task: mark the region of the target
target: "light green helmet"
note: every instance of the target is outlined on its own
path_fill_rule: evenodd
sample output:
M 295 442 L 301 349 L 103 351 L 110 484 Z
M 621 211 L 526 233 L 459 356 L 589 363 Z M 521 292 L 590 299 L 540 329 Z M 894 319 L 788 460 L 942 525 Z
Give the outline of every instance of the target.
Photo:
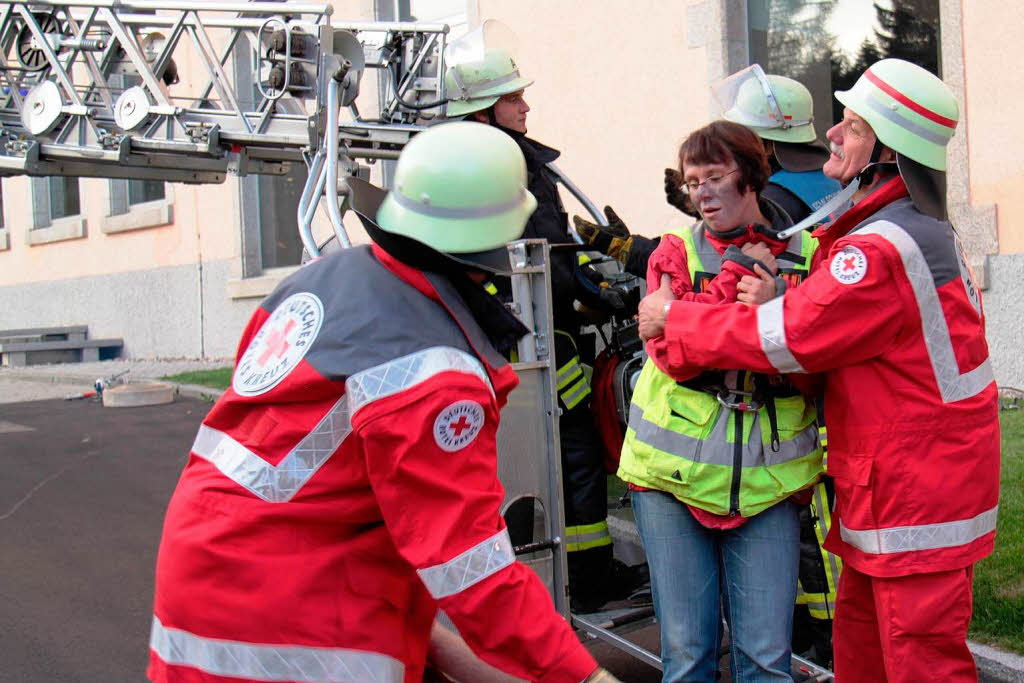
M 813 103 L 811 94 L 805 86 L 793 79 L 777 75 L 765 75 L 760 66 L 755 64 L 720 81 L 712 89 L 724 110 L 722 118 L 746 126 L 764 139 L 792 143 L 806 143 L 815 141 L 817 137 L 813 123 Z
M 388 193 L 376 215 L 377 223 L 386 231 L 411 238 L 442 252 L 454 255 L 479 253 L 497 249 L 521 237 L 528 219 L 537 205 L 535 198 L 526 189 L 526 167 L 521 151 L 512 138 L 494 127 L 474 122 L 456 122 L 433 127 L 417 135 L 404 148 L 397 163 L 393 189 Z
M 958 103 L 951 90 L 938 77 L 919 66 L 901 59 L 889 58 L 877 62 L 865 71 L 850 90 L 836 92 L 835 96 L 841 103 L 867 121 L 879 141 L 896 152 L 924 166 L 939 171 L 946 171 L 946 148 L 954 133 L 959 117 Z
M 494 105 L 501 96 L 517 92 L 532 84 L 533 81 L 520 76 L 518 69 L 510 54 L 504 49 L 490 49 L 485 52 L 482 60 L 456 64 L 448 68 L 445 77 L 446 96 L 450 99 L 446 111 L 446 116 L 451 117 L 460 116 L 486 109 Z

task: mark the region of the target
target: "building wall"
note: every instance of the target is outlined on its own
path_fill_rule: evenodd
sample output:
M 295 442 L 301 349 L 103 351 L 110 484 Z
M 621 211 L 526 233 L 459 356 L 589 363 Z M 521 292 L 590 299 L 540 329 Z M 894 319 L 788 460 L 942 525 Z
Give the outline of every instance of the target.
M 676 148 L 686 134 L 712 118 L 708 83 L 744 63 L 745 3 L 741 0 L 633 1 L 595 0 L 586 5 L 542 0 L 465 0 L 470 24 L 494 17 L 518 34 L 517 62 L 522 73 L 535 81 L 525 94 L 530 106 L 529 135 L 563 151 L 558 164 L 598 206 L 612 205 L 634 232 L 656 236 L 689 220 L 664 202 L 663 171 L 675 164 Z M 31 246 L 25 243 L 31 221 L 30 184 L 28 178 L 3 179 L 8 248 L 0 253 L 0 328 L 87 323 L 93 336 L 123 336 L 126 356 L 232 356 L 238 335 L 256 304 L 290 269 L 264 273 L 263 277 L 241 280 L 240 220 L 237 180 L 230 177 L 222 186 L 171 185 L 171 220 L 167 225 L 113 233 L 102 232 L 109 200 L 107 180 L 82 180 L 82 196 L 87 229 L 83 238 Z M 944 18 L 953 16 L 963 24 L 945 23 L 942 32 L 959 31 L 953 44 L 962 60 L 964 126 L 957 134 L 966 145 L 969 172 L 963 201 L 995 214 L 999 253 L 990 257 L 985 297 L 994 363 L 1000 384 L 1024 385 L 1024 363 L 1016 359 L 1024 302 L 1016 294 L 1024 249 L 1024 161 L 1024 128 L 1014 125 L 1015 109 L 1005 103 L 1024 90 L 1024 70 L 1007 66 L 1005 48 L 1015 38 L 1012 27 L 1024 24 L 1024 7 L 957 0 L 943 0 Z M 373 18 L 374 0 L 339 6 L 332 21 L 364 21 Z M 360 109 L 370 111 L 376 90 L 372 72 L 364 81 Z M 367 241 L 357 222 L 346 221 L 354 242 Z M 569 212 L 582 213 L 582 207 L 567 198 Z M 330 233 L 320 216 L 316 233 Z M 197 64 L 185 64 L 184 72 L 193 73 Z
M 719 31 L 697 21 L 702 15 L 688 11 L 689 6 L 710 4 L 639 0 L 629 3 L 601 0 L 585 4 L 539 0 L 478 0 L 479 21 L 495 17 L 509 26 L 520 40 L 517 61 L 521 74 L 536 81 L 527 90 L 529 136 L 563 151 L 557 165 L 600 207 L 611 204 L 633 232 L 654 236 L 679 226 L 687 218 L 664 202 L 664 168 L 675 166 L 678 146 L 689 132 L 710 119 L 707 38 L 714 39 Z M 580 213 L 580 206 L 568 200 L 570 210 Z
M 965 87 L 962 105 L 967 118 L 966 128 L 969 165 L 969 201 L 973 207 L 994 207 L 997 241 L 996 253 L 989 256 L 987 271 L 988 288 L 983 294 L 989 343 L 996 380 L 1000 386 L 1024 387 L 1024 357 L 1020 354 L 1024 344 L 1024 303 L 1019 294 L 1024 275 L 1024 167 L 1024 130 L 1017 121 L 1016 103 L 1024 91 L 1024 70 L 1007 58 L 1006 46 L 1016 40 L 1013 28 L 1024 24 L 1024 8 L 1017 4 L 999 4 L 961 0 L 963 25 L 950 30 L 962 30 Z
M 976 204 L 995 204 L 997 208 L 999 254 L 1016 254 L 1024 251 L 1024 193 L 1024 129 L 1019 122 L 1019 103 L 1024 95 L 1024 71 L 1007 51 L 1007 46 L 1015 44 L 1020 26 L 1024 25 L 1024 6 L 1014 3 L 1006 4 L 979 2 L 963 0 L 963 35 L 966 87 L 965 108 L 968 118 L 968 133 L 971 203 Z

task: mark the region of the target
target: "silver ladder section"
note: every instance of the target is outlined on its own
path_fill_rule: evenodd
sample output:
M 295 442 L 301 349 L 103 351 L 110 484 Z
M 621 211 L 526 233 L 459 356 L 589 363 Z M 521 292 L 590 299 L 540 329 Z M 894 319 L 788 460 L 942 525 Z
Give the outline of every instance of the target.
M 432 119 L 442 115 L 448 25 L 405 22 L 332 22 L 330 5 L 299 2 L 229 2 L 190 0 L 52 0 L 37 2 L 0 1 L 0 175 L 68 176 L 145 179 L 192 183 L 221 183 L 227 174 L 285 174 L 291 163 L 306 163 L 310 173 L 296 219 L 308 253 L 318 255 L 309 227 L 322 196 L 339 243 L 349 244 L 341 220 L 338 179 L 359 172 L 357 160 L 395 159 L 404 145 Z M 377 71 L 378 113 L 372 117 L 361 115 L 356 102 L 363 76 L 370 70 Z M 552 170 L 600 222 L 603 218 L 562 173 Z
M 522 240 L 508 244 L 512 265 L 512 310 L 531 332 L 518 342 L 517 359 L 513 366 L 520 380 L 503 410 L 498 435 L 498 473 L 506 492 L 501 513 L 506 514 L 511 506 L 523 501 L 532 508 L 533 541 L 515 548 L 518 559 L 531 567 L 548 587 L 558 611 L 568 619 L 569 611 L 566 551 L 562 540 L 565 534 L 562 500 L 561 467 L 559 441 L 549 257 L 550 249 L 545 240 Z
M 221 183 L 227 174 L 286 173 L 291 162 L 310 165 L 307 206 L 315 206 L 328 180 L 355 172 L 354 159 L 393 158 L 444 99 L 443 56 L 449 26 L 442 24 L 390 23 L 330 23 L 331 6 L 311 3 L 185 1 L 57 0 L 30 3 L 0 0 L 0 173 L 143 179 L 196 183 Z M 379 70 L 379 116 L 363 117 L 355 104 L 364 71 Z M 341 240 L 347 242 L 336 211 L 329 212 Z

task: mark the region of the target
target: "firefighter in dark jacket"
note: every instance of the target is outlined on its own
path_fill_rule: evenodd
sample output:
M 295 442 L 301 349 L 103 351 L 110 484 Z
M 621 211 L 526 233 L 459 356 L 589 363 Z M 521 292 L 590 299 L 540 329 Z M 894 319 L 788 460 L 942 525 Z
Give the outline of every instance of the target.
M 446 113 L 448 118 L 464 117 L 489 124 L 507 134 L 517 143 L 526 161 L 528 190 L 536 197 L 538 206 L 527 224 L 523 238 L 544 238 L 552 245 L 551 272 L 558 396 L 561 413 L 559 425 L 561 447 L 569 579 L 573 611 L 592 612 L 611 600 L 624 598 L 647 581 L 646 566 L 628 567 L 614 558 L 607 520 L 607 475 L 603 467 L 604 453 L 590 410 L 590 380 L 583 360 L 593 361 L 593 343 L 580 333 L 585 321 L 575 308 L 578 300 L 586 309 L 608 312 L 624 305 L 617 290 L 601 285 L 601 276 L 588 266 L 568 230 L 568 219 L 548 164 L 558 158 L 561 153 L 526 136 L 528 106 L 522 94 L 531 81 L 521 76 L 509 52 L 491 48 L 479 59 L 450 66 L 446 76 L 446 91 L 450 99 Z

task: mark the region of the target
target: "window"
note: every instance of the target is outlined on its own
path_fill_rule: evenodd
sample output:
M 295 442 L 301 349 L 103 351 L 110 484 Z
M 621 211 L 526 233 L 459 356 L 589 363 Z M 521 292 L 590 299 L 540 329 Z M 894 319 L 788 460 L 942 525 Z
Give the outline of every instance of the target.
M 81 196 L 78 177 L 64 176 L 51 176 L 31 179 L 33 221 L 31 229 L 26 232 L 26 242 L 31 245 L 84 237 L 86 233 L 86 222 L 82 214 Z
M 842 118 L 842 105 L 831 96 L 834 91 L 849 89 L 868 66 L 885 57 L 898 57 L 917 64 L 939 75 L 939 0 L 877 0 L 871 4 L 858 0 L 748 0 L 748 14 L 750 61 L 761 65 L 766 72 L 792 77 L 807 86 L 813 95 L 817 134 L 821 137 L 832 124 Z
M 110 181 L 110 199 L 109 216 L 117 216 L 127 214 L 135 207 L 149 202 L 166 200 L 167 194 L 164 181 L 154 180 L 136 180 L 116 179 Z
M 60 176 L 48 178 L 49 219 L 48 224 L 54 220 L 71 216 L 75 216 L 81 213 L 81 201 L 79 189 L 79 181 L 78 177 Z M 44 227 L 37 224 L 36 227 Z
M 266 175 L 258 175 L 258 198 L 261 209 L 258 215 L 261 255 L 261 261 L 263 269 L 298 265 L 301 259 L 303 248 L 297 225 L 297 208 L 307 177 L 307 170 L 303 162 L 291 163 L 291 171 L 284 176 Z

